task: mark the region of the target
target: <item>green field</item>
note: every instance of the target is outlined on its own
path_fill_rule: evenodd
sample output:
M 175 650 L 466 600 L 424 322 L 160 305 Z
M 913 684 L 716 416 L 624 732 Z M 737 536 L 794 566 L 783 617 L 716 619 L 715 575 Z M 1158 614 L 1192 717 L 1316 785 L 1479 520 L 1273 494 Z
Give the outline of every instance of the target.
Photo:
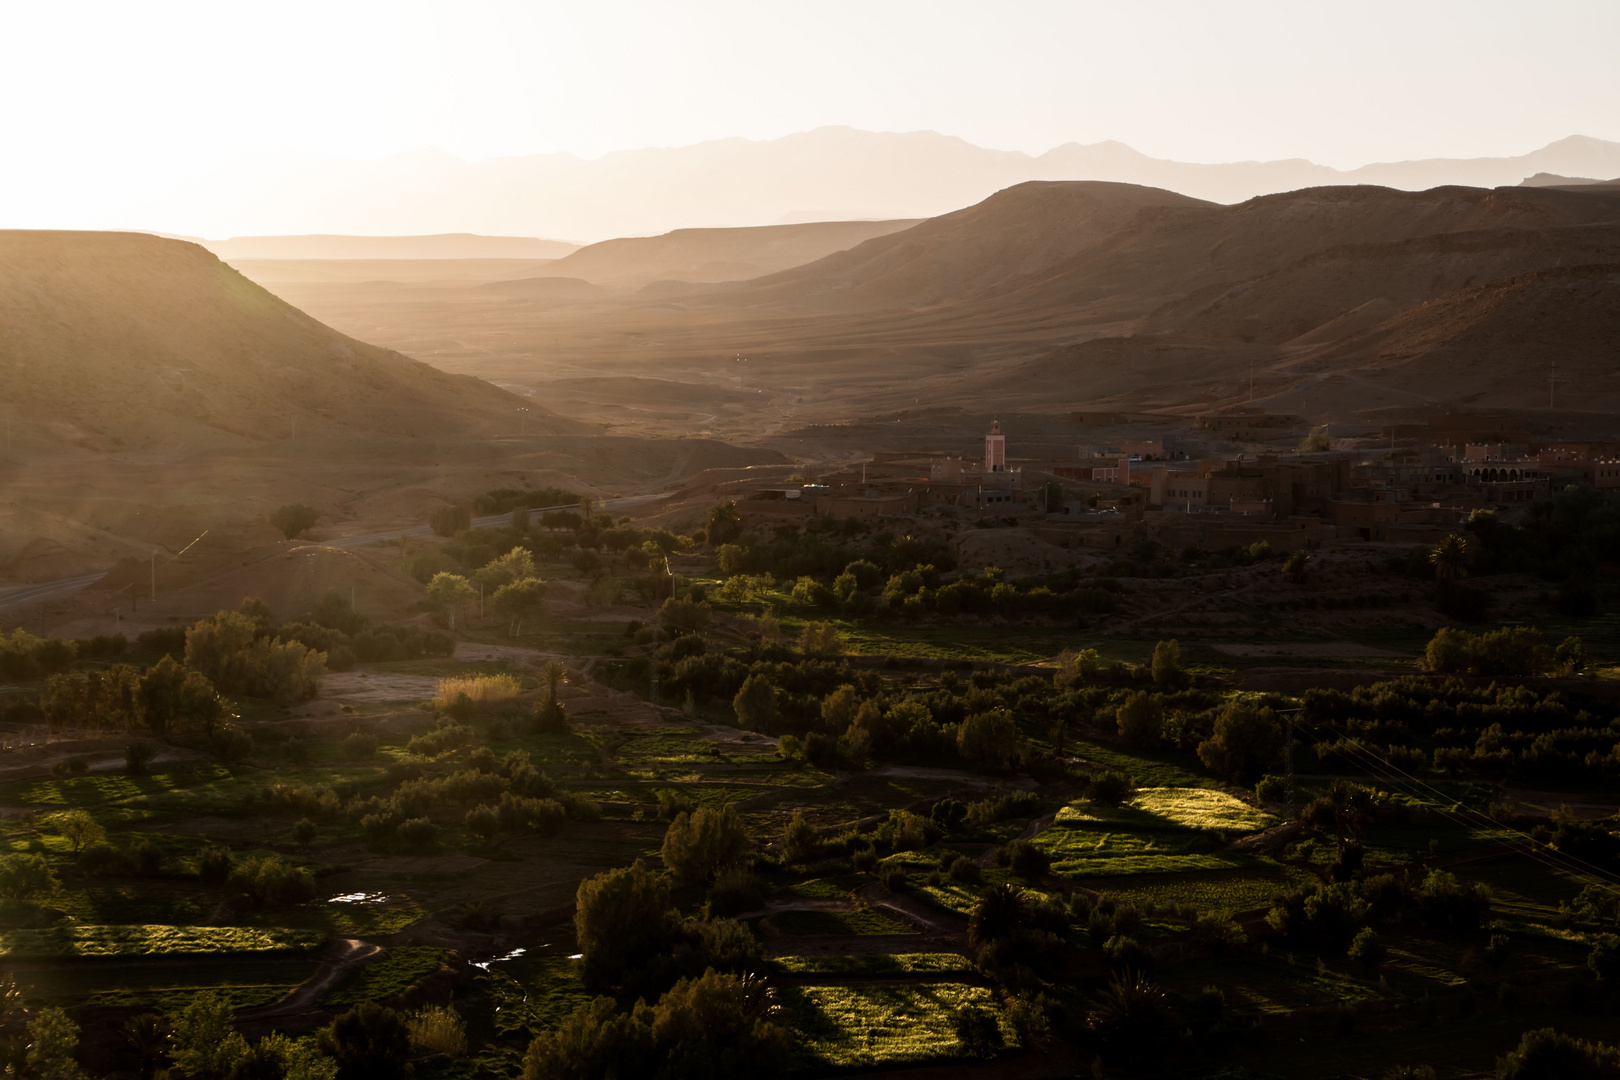
M 900 953 L 884 955 L 825 956 L 780 956 L 770 961 L 770 967 L 780 974 L 799 977 L 820 976 L 834 976 L 848 978 L 880 978 L 902 976 L 948 974 L 968 974 L 974 970 L 972 962 L 966 957 L 956 953 Z
M 305 952 L 320 948 L 327 936 L 317 931 L 236 927 L 150 925 L 101 926 L 76 924 L 40 930 L 16 930 L 0 932 L 0 956 L 15 960 L 61 958 L 116 958 Z
M 988 988 L 962 984 L 934 983 L 926 984 L 854 986 L 808 986 L 789 989 L 782 994 L 790 1028 L 798 1034 L 797 1053 L 806 1066 L 849 1068 L 893 1067 L 947 1061 L 958 1057 L 962 1049 L 955 1032 L 955 1014 L 964 1007 L 973 1006 L 1000 1013 L 994 996 Z M 1002 1020 L 1003 1036 L 1009 1047 L 1017 1047 L 1017 1037 L 1010 1024 Z

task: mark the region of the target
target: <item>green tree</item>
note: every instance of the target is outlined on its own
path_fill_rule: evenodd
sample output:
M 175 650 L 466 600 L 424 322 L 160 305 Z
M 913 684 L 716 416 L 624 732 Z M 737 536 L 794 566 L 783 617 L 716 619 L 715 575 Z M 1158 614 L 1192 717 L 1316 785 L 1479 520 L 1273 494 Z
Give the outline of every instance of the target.
M 1447 536 L 1433 547 L 1427 558 L 1434 568 L 1436 577 L 1442 581 L 1453 581 L 1467 576 L 1471 558 L 1467 541 L 1460 535 L 1454 533 Z
M 492 607 L 496 613 L 507 620 L 509 625 L 509 636 L 518 636 L 525 621 L 536 620 L 543 616 L 547 585 L 539 578 L 529 577 L 501 586 L 492 596 Z
M 708 542 L 713 548 L 731 542 L 740 536 L 743 530 L 743 523 L 735 501 L 727 500 L 712 507 L 707 514 L 705 525 Z
M 1235 782 L 1249 784 L 1262 775 L 1281 753 L 1283 741 L 1282 729 L 1270 707 L 1258 707 L 1246 701 L 1232 701 L 1218 714 L 1214 723 L 1212 735 L 1198 746 L 1197 754 L 1205 765 Z
M 427 588 L 427 602 L 432 609 L 446 614 L 450 628 L 454 632 L 457 613 L 477 599 L 477 591 L 464 576 L 441 572 L 435 575 Z
M 201 672 L 183 667 L 172 655 L 166 654 L 140 677 L 136 688 L 137 706 L 142 723 L 154 734 L 161 736 L 180 727 L 195 727 L 209 736 L 225 713 L 225 708 L 212 682 Z
M 197 994 L 177 1013 L 169 1016 L 173 1060 L 188 1076 L 202 1080 L 215 1080 L 226 1077 L 238 1060 L 246 1053 L 247 1043 L 234 1027 L 232 1007 L 229 998 L 218 992 L 206 991 Z
M 410 1054 L 410 1039 L 408 1025 L 401 1013 L 374 1002 L 366 1002 L 337 1016 L 330 1026 L 321 1030 L 318 1039 L 319 1050 L 337 1063 L 337 1076 L 344 1080 L 394 1080 L 407 1074 Z
M 679 914 L 673 909 L 666 881 L 649 873 L 639 858 L 631 867 L 613 869 L 582 881 L 576 893 L 575 931 L 582 955 L 582 979 L 587 989 L 601 992 L 624 983 L 661 958 L 666 958 L 683 936 Z
M 429 525 L 433 532 L 440 536 L 451 537 L 471 526 L 471 514 L 465 506 L 454 505 L 440 508 L 432 512 L 429 517 Z
M 490 593 L 506 585 L 536 577 L 536 569 L 532 554 L 525 547 L 516 547 L 488 563 L 474 573 L 474 582 Z
M 968 930 L 968 941 L 975 949 L 982 949 L 994 941 L 1009 937 L 1027 927 L 1032 914 L 1026 892 L 1020 887 L 1006 882 L 990 886 L 983 890 L 970 911 Z
M 1173 639 L 1166 641 L 1162 640 L 1156 643 L 1152 654 L 1150 671 L 1155 684 L 1166 689 L 1174 689 L 1184 685 L 1187 680 L 1181 666 L 1181 655 L 1178 641 Z
M 833 657 L 842 653 L 843 645 L 840 635 L 836 627 L 827 622 L 805 623 L 799 638 L 799 646 L 805 656 L 821 658 Z
M 957 749 L 961 758 L 995 769 L 1007 769 L 1023 759 L 1027 742 L 1010 712 L 1006 709 L 998 708 L 967 717 L 958 728 Z
M 720 809 L 700 807 L 690 813 L 679 813 L 667 829 L 661 850 L 664 863 L 677 877 L 689 881 L 708 881 L 740 858 L 747 845 L 746 832 L 734 806 L 729 803 Z
M 1059 689 L 1067 689 L 1083 684 L 1088 674 L 1101 667 L 1101 656 L 1095 648 L 1082 650 L 1066 650 L 1057 657 L 1053 684 Z
M 59 813 L 56 817 L 54 823 L 58 833 L 68 840 L 73 854 L 77 855 L 87 847 L 105 840 L 105 829 L 85 810 L 75 809 Z
M 0 856 L 0 897 L 19 900 L 25 900 L 52 892 L 55 882 L 45 855 L 37 852 L 14 852 Z
M 1289 555 L 1282 565 L 1282 573 L 1292 584 L 1304 584 L 1307 580 L 1309 564 L 1312 558 L 1309 552 L 1302 548 L 1296 550 Z
M 745 729 L 759 731 L 769 731 L 775 724 L 780 715 L 776 699 L 776 691 L 764 674 L 752 674 L 746 678 L 734 696 L 732 704 L 740 726 Z
M 80 1037 L 80 1029 L 60 1007 L 47 1007 L 40 1010 L 33 1021 L 27 1025 L 28 1044 L 26 1054 L 26 1060 L 36 1080 L 80 1080 L 87 1075 L 79 1065 L 75 1057 Z
M 1142 691 L 1136 691 L 1126 697 L 1116 711 L 1116 722 L 1120 736 L 1134 747 L 1155 747 L 1163 738 L 1163 718 L 1161 705 L 1154 697 Z
M 279 507 L 269 515 L 270 524 L 281 532 L 287 540 L 293 540 L 311 528 L 321 518 L 319 512 L 303 504 L 292 504 Z
M 1604 1043 L 1588 1041 L 1564 1034 L 1549 1027 L 1525 1032 L 1515 1050 L 1498 1060 L 1495 1074 L 1496 1080 L 1613 1080 L 1620 1075 L 1620 1050 Z
M 1576 675 L 1586 668 L 1588 661 L 1582 638 L 1574 636 L 1568 636 L 1554 649 L 1553 662 L 1559 674 L 1566 677 Z

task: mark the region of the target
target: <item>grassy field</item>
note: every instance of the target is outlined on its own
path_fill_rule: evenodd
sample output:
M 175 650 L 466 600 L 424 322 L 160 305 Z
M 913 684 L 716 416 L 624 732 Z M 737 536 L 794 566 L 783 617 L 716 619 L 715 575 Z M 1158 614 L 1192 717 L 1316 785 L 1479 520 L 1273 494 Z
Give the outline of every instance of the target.
M 964 956 L 954 953 L 901 953 L 884 955 L 824 956 L 781 956 L 770 961 L 771 969 L 783 975 L 799 977 L 832 976 L 847 978 L 881 978 L 905 976 L 973 973 L 973 963 Z
M 355 1005 L 366 1001 L 385 1000 L 403 992 L 411 983 L 435 971 L 440 967 L 445 950 L 425 947 L 392 947 L 383 958 L 357 969 L 340 984 L 322 996 L 319 1005 L 327 1008 Z
M 149 925 L 104 926 L 72 924 L 40 930 L 16 930 L 0 932 L 0 957 L 16 960 L 60 958 L 116 958 L 305 952 L 320 948 L 327 936 L 317 931 L 236 927 Z
M 785 990 L 783 997 L 790 1028 L 797 1033 L 796 1051 L 805 1067 L 867 1068 L 925 1064 L 953 1060 L 962 1052 L 955 1030 L 955 1014 L 970 1005 L 1000 1014 L 996 1000 L 988 988 L 951 983 L 854 986 L 807 986 Z M 1002 1032 L 1009 1047 L 1017 1047 L 1017 1035 L 1003 1017 Z
M 1032 842 L 1052 858 L 1054 872 L 1077 878 L 1110 877 L 1243 869 L 1259 862 L 1252 857 L 1217 851 L 1221 831 L 1181 823 L 1186 820 L 1208 825 L 1224 822 L 1250 824 L 1260 820 L 1247 805 L 1216 792 L 1156 790 L 1145 795 L 1146 806 L 1137 801 L 1114 809 L 1087 803 L 1075 803 L 1059 811 L 1052 827 L 1039 834 Z
M 859 908 L 852 911 L 795 910 L 776 913 L 763 920 L 770 928 L 785 936 L 831 936 L 912 934 L 920 932 L 914 925 L 867 908 Z
M 1089 879 L 1086 885 L 1120 901 L 1163 906 L 1192 905 L 1202 912 L 1229 914 L 1268 907 L 1274 895 L 1313 880 L 1307 873 L 1276 864 L 1261 863 L 1248 868 L 1184 873 L 1164 873 L 1145 878 Z

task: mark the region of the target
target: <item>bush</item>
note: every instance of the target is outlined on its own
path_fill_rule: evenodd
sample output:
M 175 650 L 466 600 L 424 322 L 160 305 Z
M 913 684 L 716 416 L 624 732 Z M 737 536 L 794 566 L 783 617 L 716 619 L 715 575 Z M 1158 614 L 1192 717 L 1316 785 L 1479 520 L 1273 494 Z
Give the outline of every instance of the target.
M 1475 634 L 1451 627 L 1441 627 L 1429 642 L 1421 665 L 1424 670 L 1439 673 L 1463 673 L 1488 676 L 1528 676 L 1541 674 L 1552 665 L 1552 652 L 1543 641 L 1540 632 L 1536 628 L 1511 627 Z
M 232 763 L 244 760 L 251 754 L 253 747 L 251 738 L 245 731 L 235 727 L 228 727 L 214 732 L 210 740 L 210 752 L 221 762 Z
M 77 863 L 80 869 L 85 875 L 95 877 L 116 875 L 127 872 L 130 868 L 123 854 L 107 842 L 97 842 L 84 848 L 77 858 Z
M 471 515 L 467 507 L 456 505 L 441 508 L 432 512 L 429 517 L 429 524 L 434 533 L 443 537 L 454 537 L 457 533 L 471 528 Z
M 272 908 L 284 908 L 307 903 L 314 898 L 316 891 L 313 874 L 307 869 L 295 866 L 277 855 L 251 857 L 235 864 L 228 877 L 229 885 L 239 891 L 250 905 Z
M 42 853 L 13 853 L 0 855 L 0 897 L 9 899 L 22 900 L 49 893 L 54 887 L 54 880 L 48 862 Z
M 1606 983 L 1613 982 L 1620 973 L 1620 937 L 1613 934 L 1602 934 L 1595 939 L 1587 959 L 1587 966 L 1599 979 Z
M 150 840 L 144 838 L 137 841 L 129 847 L 126 856 L 129 866 L 136 875 L 142 877 L 149 877 L 160 873 L 166 860 L 163 850 Z
M 319 512 L 303 504 L 289 504 L 278 508 L 269 515 L 270 525 L 281 531 L 286 540 L 292 540 L 304 533 L 316 523 L 320 516 Z
M 1262 803 L 1281 803 L 1287 798 L 1287 784 L 1284 778 L 1271 775 L 1265 775 L 1255 784 L 1255 792 L 1257 800 Z
M 791 817 L 784 838 L 784 854 L 790 863 L 804 863 L 819 855 L 822 847 L 820 836 L 801 811 L 795 811 Z
M 469 810 L 464 817 L 464 827 L 471 833 L 486 842 L 492 841 L 502 828 L 500 818 L 495 809 L 486 805 L 480 805 Z
M 1356 934 L 1350 945 L 1347 953 L 1349 960 L 1356 964 L 1366 971 L 1372 971 L 1382 963 L 1387 951 L 1376 933 L 1370 928 L 1364 928 Z
M 956 1013 L 955 1030 L 963 1055 L 970 1058 L 991 1059 L 999 1055 L 1004 1048 L 1004 1037 L 997 1019 L 993 1014 L 977 1006 L 969 1006 Z
M 377 746 L 377 738 L 373 734 L 361 732 L 354 732 L 344 739 L 342 746 L 344 757 L 349 760 L 369 760 L 376 756 Z
M 218 845 L 211 845 L 200 850 L 195 857 L 195 863 L 199 879 L 205 884 L 216 886 L 224 884 L 228 879 L 234 867 L 234 859 L 229 849 Z

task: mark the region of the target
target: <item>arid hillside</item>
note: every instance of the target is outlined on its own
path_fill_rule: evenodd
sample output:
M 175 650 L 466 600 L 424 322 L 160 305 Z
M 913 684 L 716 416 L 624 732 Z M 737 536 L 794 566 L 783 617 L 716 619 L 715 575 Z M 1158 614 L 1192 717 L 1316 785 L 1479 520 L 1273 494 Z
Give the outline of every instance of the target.
M 578 377 L 626 376 L 627 414 L 587 401 L 579 415 L 612 425 L 655 416 L 672 435 L 691 414 L 639 395 L 649 379 L 752 392 L 752 401 L 695 414 L 705 429 L 726 438 L 756 438 L 807 424 L 841 423 L 925 404 L 1059 412 L 1087 403 L 1201 409 L 1250 399 L 1328 417 L 1393 406 L 1496 400 L 1521 364 L 1546 365 L 1553 352 L 1530 343 L 1499 369 L 1475 364 L 1397 388 L 1392 373 L 1350 343 L 1389 321 L 1458 293 L 1540 271 L 1620 263 L 1620 195 L 1611 189 L 1445 187 L 1416 192 L 1369 186 L 1306 189 L 1225 206 L 1133 184 L 1033 181 L 1007 189 L 978 204 L 751 282 L 655 286 L 635 294 L 560 280 L 544 290 L 513 282 L 463 289 L 349 290 L 307 282 L 286 293 L 322 317 L 445 367 L 540 391 Z M 1329 353 L 1348 385 L 1329 391 L 1304 359 Z M 1564 312 L 1569 333 L 1579 337 L 1593 315 L 1577 303 Z
M 896 233 L 918 224 L 917 220 L 827 222 L 729 229 L 682 229 L 658 236 L 615 239 L 593 244 L 557 260 L 542 271 L 542 275 L 582 279 L 595 284 L 641 285 L 664 280 L 697 283 L 736 281 L 757 278 L 812 262 L 878 237 Z

